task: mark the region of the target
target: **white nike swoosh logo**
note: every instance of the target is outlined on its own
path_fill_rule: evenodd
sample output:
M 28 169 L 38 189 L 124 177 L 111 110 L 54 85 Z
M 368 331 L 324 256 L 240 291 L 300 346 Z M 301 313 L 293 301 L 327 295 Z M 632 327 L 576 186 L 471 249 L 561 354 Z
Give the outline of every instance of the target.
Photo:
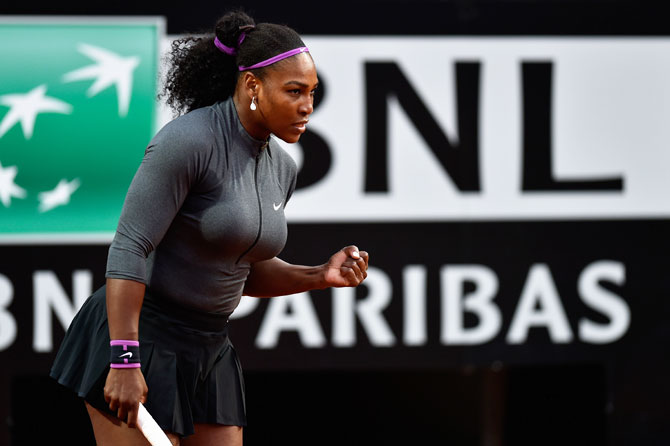
M 283 201 L 283 200 L 277 205 L 276 206 L 273 202 L 273 207 L 275 211 L 279 210 L 282 205 Z
M 129 356 L 127 357 L 132 358 L 132 352 L 129 352 L 125 353 L 119 356 L 119 358 L 121 358 L 125 356 Z

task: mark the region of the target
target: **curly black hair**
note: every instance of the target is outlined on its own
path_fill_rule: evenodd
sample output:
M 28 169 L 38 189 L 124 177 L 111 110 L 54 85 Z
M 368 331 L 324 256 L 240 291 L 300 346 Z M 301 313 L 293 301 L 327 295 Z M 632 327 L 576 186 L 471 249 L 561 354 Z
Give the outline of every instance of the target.
M 305 45 L 297 32 L 287 26 L 268 23 L 257 24 L 250 16 L 241 11 L 231 11 L 222 16 L 217 22 L 213 33 L 202 35 L 191 35 L 172 41 L 171 51 L 167 57 L 168 68 L 163 86 L 163 90 L 159 96 L 177 115 L 224 100 L 233 94 L 240 73 L 237 66 L 250 66 L 279 54 Z M 214 43 L 214 36 L 226 46 L 237 49 L 237 55 L 229 55 L 218 49 Z M 272 66 L 251 70 L 261 80 L 266 69 Z M 238 46 L 238 41 L 242 32 L 246 33 L 243 42 Z

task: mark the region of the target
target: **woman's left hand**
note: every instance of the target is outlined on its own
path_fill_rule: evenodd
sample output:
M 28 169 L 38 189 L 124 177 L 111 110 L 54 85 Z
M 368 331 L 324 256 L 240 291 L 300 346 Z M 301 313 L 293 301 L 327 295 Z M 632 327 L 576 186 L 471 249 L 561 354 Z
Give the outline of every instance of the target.
M 325 265 L 325 282 L 328 287 L 353 287 L 358 286 L 367 276 L 367 272 L 369 259 L 369 255 L 366 251 L 361 251 L 355 246 L 351 245 L 344 248 L 333 255 Z

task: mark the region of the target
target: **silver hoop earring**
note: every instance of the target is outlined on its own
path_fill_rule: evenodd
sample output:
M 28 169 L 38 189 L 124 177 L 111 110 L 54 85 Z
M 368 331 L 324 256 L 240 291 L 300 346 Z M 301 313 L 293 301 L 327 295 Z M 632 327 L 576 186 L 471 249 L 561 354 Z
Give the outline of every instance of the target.
M 251 111 L 255 111 L 257 108 L 256 104 L 255 103 L 255 97 L 253 97 L 250 105 L 250 109 Z

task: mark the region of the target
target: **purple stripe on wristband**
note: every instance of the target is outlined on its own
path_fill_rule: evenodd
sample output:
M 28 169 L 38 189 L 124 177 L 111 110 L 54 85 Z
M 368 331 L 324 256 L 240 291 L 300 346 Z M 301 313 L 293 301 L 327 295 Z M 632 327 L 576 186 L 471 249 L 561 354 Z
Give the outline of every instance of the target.
M 129 340 L 111 340 L 110 342 L 110 346 L 122 345 L 125 346 L 132 346 L 139 347 L 139 341 Z
M 136 368 L 140 367 L 139 346 L 139 341 L 131 340 L 110 340 L 110 368 Z M 127 353 L 120 354 L 120 352 L 129 352 Z M 130 357 L 125 357 L 127 355 Z
M 250 66 L 238 66 L 239 71 L 244 71 L 253 69 L 260 68 L 270 65 L 281 60 L 303 52 L 310 52 L 307 46 L 301 47 L 290 50 Z
M 140 363 L 121 364 L 117 363 L 111 363 L 110 366 L 112 368 L 126 369 L 127 368 L 139 368 L 141 367 Z

